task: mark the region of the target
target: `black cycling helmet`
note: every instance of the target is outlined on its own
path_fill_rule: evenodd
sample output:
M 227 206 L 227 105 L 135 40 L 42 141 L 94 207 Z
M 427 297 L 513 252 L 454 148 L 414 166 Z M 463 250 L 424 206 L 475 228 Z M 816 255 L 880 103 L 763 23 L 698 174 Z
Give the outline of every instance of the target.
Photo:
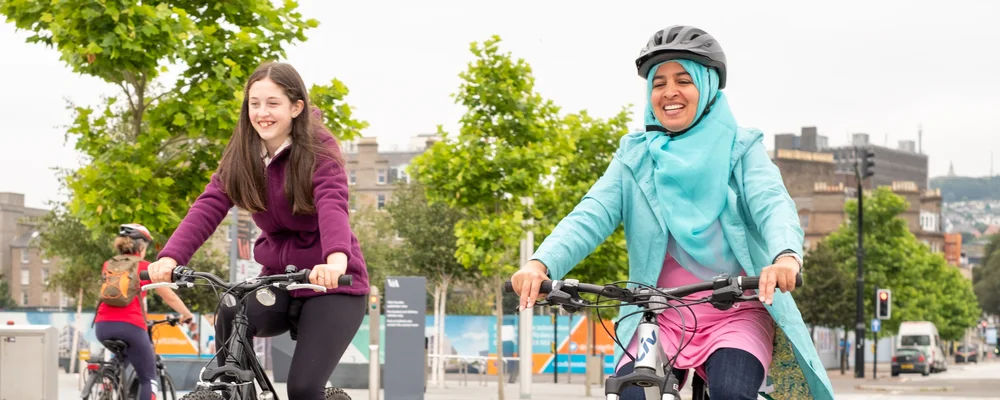
M 719 89 L 724 88 L 726 83 L 726 58 L 721 46 L 716 39 L 703 30 L 692 26 L 680 25 L 674 25 L 656 32 L 641 50 L 639 56 L 635 61 L 639 76 L 647 80 L 650 69 L 654 66 L 665 61 L 673 59 L 688 59 L 716 69 L 720 80 Z
M 143 240 L 149 243 L 153 243 L 152 237 L 148 229 L 139 224 L 122 224 L 119 228 L 119 237 L 129 237 L 134 239 Z

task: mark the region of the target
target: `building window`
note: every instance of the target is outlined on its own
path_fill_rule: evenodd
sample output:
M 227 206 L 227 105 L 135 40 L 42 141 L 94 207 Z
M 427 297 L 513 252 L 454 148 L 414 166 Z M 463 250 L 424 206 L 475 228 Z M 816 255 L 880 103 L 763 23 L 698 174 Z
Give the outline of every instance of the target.
M 802 213 L 804 214 L 799 214 L 800 225 L 803 230 L 807 230 L 809 226 L 810 218 L 809 214 L 807 213 Z
M 44 258 L 40 261 L 44 264 L 48 264 L 50 263 L 50 259 L 46 258 Z
M 357 179 L 355 171 L 351 170 L 350 172 L 349 170 L 349 184 L 351 185 L 355 185 L 357 181 Z
M 42 269 L 41 272 L 41 279 L 44 285 L 48 285 L 49 283 L 49 270 L 47 269 Z
M 384 208 L 385 204 L 385 194 L 378 194 L 377 197 L 377 208 L 378 210 L 382 210 Z
M 377 184 L 381 185 L 386 184 L 387 178 L 387 174 L 386 169 L 380 168 L 377 172 Z
M 29 249 L 25 248 L 21 250 L 21 261 L 23 264 L 27 264 L 30 262 L 29 253 Z
M 22 268 L 21 270 L 20 281 L 21 285 L 29 285 L 30 283 L 30 270 L 26 268 Z
M 23 306 L 27 306 L 28 302 L 28 297 L 27 288 L 23 286 L 21 296 L 21 305 Z

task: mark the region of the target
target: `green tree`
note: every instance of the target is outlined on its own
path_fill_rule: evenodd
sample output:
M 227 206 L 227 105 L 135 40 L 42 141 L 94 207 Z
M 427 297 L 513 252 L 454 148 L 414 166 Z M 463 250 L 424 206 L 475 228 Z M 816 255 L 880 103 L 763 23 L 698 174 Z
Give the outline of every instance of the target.
M 984 253 L 980 266 L 973 269 L 973 276 L 974 288 L 980 306 L 986 313 L 995 315 L 1000 313 L 1000 235 L 993 235 L 984 249 Z
M 7 309 L 11 309 L 17 307 L 17 303 L 12 299 L 10 292 L 10 286 L 8 281 L 4 275 L 0 275 L 0 310 Z
M 391 217 L 388 213 L 369 206 L 363 206 L 350 214 L 350 226 L 357 237 L 364 256 L 369 275 L 370 285 L 379 288 L 384 295 L 384 279 L 388 276 L 407 273 L 402 247 L 395 239 L 396 234 L 394 230 Z
M 60 289 L 68 295 L 75 297 L 79 309 L 85 305 L 89 308 L 96 305 L 101 267 L 105 261 L 114 254 L 112 246 L 117 230 L 94 233 L 63 206 L 57 206 L 53 210 L 39 219 L 39 232 L 38 243 L 46 257 L 59 259 L 60 270 L 50 275 L 49 287 Z
M 964 334 L 964 330 L 974 325 L 978 320 L 980 312 L 972 291 L 971 282 L 965 281 L 954 267 L 949 266 L 940 254 L 934 254 L 908 230 L 906 221 L 897 216 L 910 207 L 908 203 L 889 189 L 882 186 L 866 198 L 864 225 L 865 242 L 864 262 L 865 298 L 866 322 L 872 316 L 874 308 L 874 287 L 889 288 L 893 293 L 892 316 L 881 327 L 886 334 L 896 333 L 901 322 L 925 320 L 933 322 L 937 325 L 942 338 L 948 340 L 957 340 Z M 857 201 L 850 201 L 844 206 L 850 221 L 826 239 L 834 251 L 836 258 L 846 265 L 854 265 L 857 245 L 856 221 Z M 853 297 L 853 289 L 845 295 Z
M 19 29 L 33 33 L 26 41 L 56 48 L 61 60 L 76 72 L 97 77 L 121 89 L 119 95 L 110 97 L 97 107 L 70 105 L 74 120 L 68 130 L 87 163 L 67 176 L 66 182 L 71 194 L 68 209 L 97 238 L 123 221 L 140 221 L 160 237 L 169 237 L 196 196 L 203 190 L 236 123 L 244 83 L 249 71 L 264 61 L 284 58 L 284 46 L 306 39 L 304 30 L 318 26 L 318 21 L 302 19 L 294 1 L 286 1 L 279 7 L 272 2 L 245 1 L 207 3 L 187 0 L 152 3 L 129 0 L 114 2 L 72 0 L 55 2 L 25 0 L 0 2 L 0 12 Z M 348 90 L 336 79 L 328 86 L 313 86 L 313 102 L 326 112 L 324 122 L 342 139 L 353 138 L 364 124 L 351 119 L 350 110 L 342 101 Z M 178 74 L 173 83 L 161 78 L 173 66 Z
M 471 51 L 476 58 L 460 76 L 462 81 L 455 101 L 466 108 L 457 137 L 439 142 L 412 162 L 431 202 L 442 201 L 463 212 L 463 217 L 456 225 L 457 248 L 455 255 L 466 268 L 477 268 L 484 277 L 492 277 L 497 310 L 497 350 L 502 349 L 502 281 L 518 269 L 520 242 L 525 235 L 524 221 L 534 215 L 527 200 L 539 194 L 541 178 L 555 165 L 549 157 L 549 136 L 553 135 L 558 124 L 557 107 L 534 92 L 534 79 L 529 65 L 522 59 L 514 60 L 509 53 L 502 53 L 499 48 L 500 37 L 494 36 L 482 43 L 472 43 Z M 503 373 L 498 375 L 498 396 L 503 399 Z
M 429 284 L 433 286 L 433 312 L 435 319 L 435 338 L 444 338 L 444 324 L 448 292 L 451 285 L 470 280 L 475 276 L 474 270 L 467 269 L 455 259 L 456 246 L 455 227 L 462 217 L 460 212 L 441 202 L 431 204 L 427 200 L 424 186 L 415 178 L 413 183 L 398 183 L 386 208 L 392 219 L 395 230 L 404 243 L 404 259 L 409 268 L 418 274 L 427 277 Z M 432 373 L 439 387 L 443 387 L 444 361 L 437 357 L 433 362 Z M 431 351 L 436 354 L 442 354 L 444 350 L 443 340 L 435 340 L 435 348 Z
M 850 263 L 845 260 L 837 259 L 833 250 L 825 241 L 820 243 L 805 255 L 803 274 L 804 286 L 796 290 L 793 295 L 805 322 L 810 325 L 813 329 L 818 326 L 827 327 L 842 327 L 847 330 L 854 325 L 855 314 L 850 311 L 855 309 L 855 298 L 849 295 L 856 287 Z

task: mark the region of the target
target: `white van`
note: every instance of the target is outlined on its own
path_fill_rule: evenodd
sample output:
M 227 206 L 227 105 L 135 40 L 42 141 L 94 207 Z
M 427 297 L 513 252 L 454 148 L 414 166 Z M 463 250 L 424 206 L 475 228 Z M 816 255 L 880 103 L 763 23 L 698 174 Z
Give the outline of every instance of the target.
M 931 372 L 934 373 L 947 370 L 946 359 L 946 354 L 943 348 L 943 344 L 939 336 L 937 328 L 932 322 L 926 321 L 910 321 L 901 323 L 896 338 L 896 348 L 918 348 L 928 356 L 931 367 Z

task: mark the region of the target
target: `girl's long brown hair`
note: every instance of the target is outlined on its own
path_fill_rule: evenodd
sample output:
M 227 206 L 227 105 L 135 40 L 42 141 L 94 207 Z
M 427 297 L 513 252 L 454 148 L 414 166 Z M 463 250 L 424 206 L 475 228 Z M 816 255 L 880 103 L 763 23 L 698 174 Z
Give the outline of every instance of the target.
M 265 167 L 261 158 L 262 140 L 252 125 L 249 116 L 249 89 L 253 83 L 267 78 L 282 88 L 292 104 L 303 100 L 304 108 L 292 121 L 291 139 L 292 143 L 288 151 L 289 162 L 285 171 L 284 192 L 296 215 L 316 213 L 313 195 L 313 174 L 317 157 L 327 157 L 342 166 L 343 162 L 338 152 L 334 152 L 321 142 L 319 134 L 328 134 L 310 104 L 306 87 L 300 75 L 290 64 L 272 62 L 263 64 L 254 71 L 246 85 L 238 123 L 221 159 L 218 172 L 227 195 L 236 205 L 252 213 L 262 212 L 267 209 L 267 200 Z

